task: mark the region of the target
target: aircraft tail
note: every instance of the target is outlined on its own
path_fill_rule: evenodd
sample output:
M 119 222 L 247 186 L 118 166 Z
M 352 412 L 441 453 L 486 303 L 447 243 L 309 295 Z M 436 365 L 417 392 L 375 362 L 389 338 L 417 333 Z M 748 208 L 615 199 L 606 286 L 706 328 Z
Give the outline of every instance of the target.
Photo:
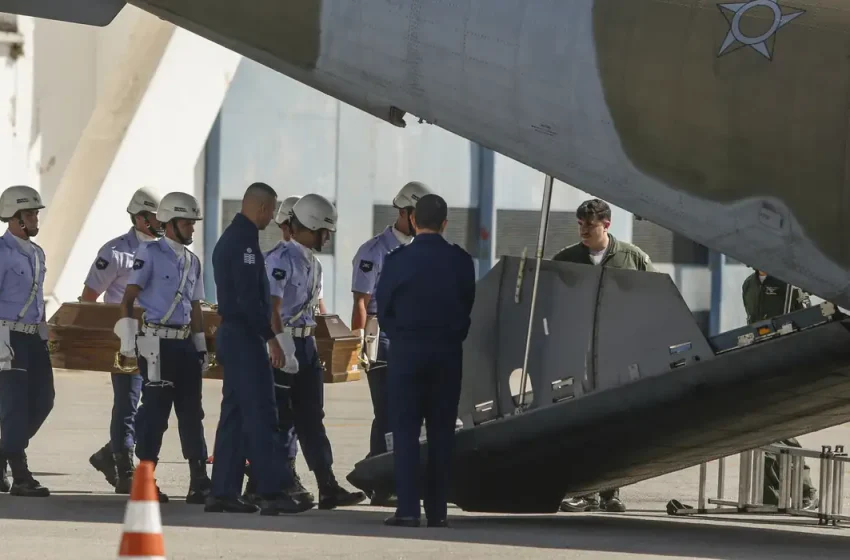
M 95 26 L 106 26 L 113 20 L 126 4 L 126 0 L 0 0 L 0 12 L 48 19 Z

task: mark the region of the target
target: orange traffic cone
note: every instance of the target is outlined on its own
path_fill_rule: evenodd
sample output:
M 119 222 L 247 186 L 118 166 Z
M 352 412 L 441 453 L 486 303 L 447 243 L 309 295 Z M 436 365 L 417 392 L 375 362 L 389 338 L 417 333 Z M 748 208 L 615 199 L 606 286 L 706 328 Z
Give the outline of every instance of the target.
M 118 560 L 144 559 L 149 560 L 166 560 L 165 557 L 160 510 L 157 491 L 154 479 L 154 464 L 149 461 L 142 461 L 134 472 L 131 494 L 125 513 L 122 538 L 119 550 Z

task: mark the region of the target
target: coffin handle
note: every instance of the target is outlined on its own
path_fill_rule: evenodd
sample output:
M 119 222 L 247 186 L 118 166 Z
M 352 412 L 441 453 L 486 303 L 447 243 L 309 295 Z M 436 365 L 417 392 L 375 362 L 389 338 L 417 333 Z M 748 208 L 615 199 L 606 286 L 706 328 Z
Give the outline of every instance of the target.
M 121 355 L 119 351 L 116 351 L 113 366 L 115 371 L 123 373 L 135 373 L 138 369 L 138 365 L 136 357 L 128 357 Z

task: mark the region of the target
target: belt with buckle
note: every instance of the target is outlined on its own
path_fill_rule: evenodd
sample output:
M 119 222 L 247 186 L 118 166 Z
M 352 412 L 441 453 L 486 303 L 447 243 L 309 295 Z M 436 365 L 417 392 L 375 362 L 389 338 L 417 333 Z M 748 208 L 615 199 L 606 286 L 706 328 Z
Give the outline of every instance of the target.
M 145 323 L 141 330 L 143 335 L 150 336 L 154 336 L 166 339 L 187 339 L 190 334 L 190 325 L 185 325 L 178 327 L 168 326 L 149 323 Z
M 308 337 L 313 335 L 315 331 L 315 327 L 311 326 L 305 326 L 301 327 L 283 327 L 283 333 L 290 335 L 296 338 L 303 338 Z
M 18 332 L 26 334 L 36 334 L 38 331 L 38 324 L 31 324 L 12 321 L 6 320 L 0 320 L 0 327 L 7 327 L 11 331 Z

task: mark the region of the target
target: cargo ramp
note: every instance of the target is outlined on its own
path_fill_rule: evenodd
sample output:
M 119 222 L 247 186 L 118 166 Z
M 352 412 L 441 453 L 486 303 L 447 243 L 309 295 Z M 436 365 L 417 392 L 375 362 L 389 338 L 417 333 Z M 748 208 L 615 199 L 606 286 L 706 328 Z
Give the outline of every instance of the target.
M 829 302 L 706 339 L 669 275 L 541 260 L 526 371 L 530 380 L 522 407 L 521 391 L 511 391 L 511 375 L 523 369 L 534 266 L 523 258 L 505 256 L 478 284 L 470 334 L 464 345 L 464 380 L 459 412 L 464 427 L 456 432 L 453 483 L 449 500 L 467 512 L 556 513 L 562 497 L 631 484 L 791 437 L 850 421 L 850 320 Z M 347 480 L 363 491 L 394 491 L 393 461 L 390 452 L 358 462 Z M 424 470 L 428 441 L 421 442 L 420 458 Z

